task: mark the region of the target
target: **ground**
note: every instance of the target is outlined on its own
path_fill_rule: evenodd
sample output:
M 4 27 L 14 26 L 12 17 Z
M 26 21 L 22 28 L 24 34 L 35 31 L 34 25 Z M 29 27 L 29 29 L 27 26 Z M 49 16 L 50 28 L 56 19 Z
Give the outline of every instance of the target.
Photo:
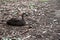
M 19 40 L 60 40 L 60 18 L 59 20 L 60 16 L 60 15 L 59 11 L 60 13 L 59 9 L 60 10 L 58 6 L 60 6 L 55 4 L 58 4 L 56 0 L 48 1 L 44 2 L 37 0 L 2 0 L 4 1 L 0 0 L 0 19 L 1 24 L 0 25 L 0 37 L 3 38 L 11 38 L 11 39 L 15 38 L 19 38 Z M 17 17 L 18 18 L 20 13 L 22 13 L 25 12 L 29 15 L 24 17 L 24 18 L 26 22 L 27 25 L 23 26 L 10 26 L 6 24 L 6 21 L 12 18 L 13 17 Z M 5 20 L 3 21 L 1 21 L 1 20 Z

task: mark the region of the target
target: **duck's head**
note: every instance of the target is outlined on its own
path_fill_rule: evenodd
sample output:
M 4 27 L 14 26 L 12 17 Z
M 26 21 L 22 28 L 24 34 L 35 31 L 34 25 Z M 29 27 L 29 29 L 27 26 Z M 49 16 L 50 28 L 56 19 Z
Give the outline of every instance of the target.
M 23 18 L 28 16 L 28 13 L 22 12 L 24 13 L 19 13 L 18 16 L 19 14 L 19 18 L 25 19 Z

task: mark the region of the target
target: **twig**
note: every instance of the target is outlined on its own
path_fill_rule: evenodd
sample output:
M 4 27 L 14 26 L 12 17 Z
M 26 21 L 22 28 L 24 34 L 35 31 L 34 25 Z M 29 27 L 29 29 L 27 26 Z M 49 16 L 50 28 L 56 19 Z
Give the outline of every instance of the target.
M 31 35 L 28 36 L 23 38 L 22 40 L 24 40 L 31 37 Z

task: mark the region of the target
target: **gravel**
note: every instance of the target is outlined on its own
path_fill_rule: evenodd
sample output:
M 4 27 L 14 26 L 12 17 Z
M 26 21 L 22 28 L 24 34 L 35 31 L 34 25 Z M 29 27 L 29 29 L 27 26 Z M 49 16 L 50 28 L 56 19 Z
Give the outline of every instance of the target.
M 59 40 L 60 39 L 60 32 L 59 31 L 60 31 L 60 19 L 59 19 L 60 17 L 57 17 L 60 14 L 58 13 L 59 10 L 56 9 L 56 7 L 57 5 L 55 4 L 55 1 L 42 2 L 38 0 L 25 0 L 25 1 L 24 0 L 16 0 L 14 1 L 14 0 L 9 0 L 9 1 L 8 0 L 0 1 L 1 3 L 0 3 L 0 14 L 1 16 L 0 16 L 0 20 L 5 20 L 5 21 L 3 21 L 3 24 L 0 24 L 0 35 L 3 38 L 4 37 L 13 39 L 12 38 L 20 38 L 20 40 L 22 39 L 22 40 Z M 19 28 L 18 26 L 10 26 L 5 23 L 4 22 L 5 22 L 11 18 L 13 17 L 16 17 L 16 18 L 20 16 L 17 14 L 25 12 L 29 15 L 24 17 L 27 25 L 26 26 L 20 26 Z M 58 13 L 57 15 L 56 13 Z M 2 22 L 2 21 L 1 21 Z

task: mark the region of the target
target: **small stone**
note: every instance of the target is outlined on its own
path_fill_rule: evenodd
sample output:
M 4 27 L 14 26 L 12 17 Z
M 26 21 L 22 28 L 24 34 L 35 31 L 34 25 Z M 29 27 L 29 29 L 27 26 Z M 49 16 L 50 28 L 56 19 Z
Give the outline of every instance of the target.
M 55 21 L 57 21 L 57 19 L 52 20 Z
M 46 14 L 41 14 L 44 15 Z
M 40 26 L 42 26 L 41 24 Z
M 54 23 L 58 24 L 60 23 L 56 22 Z
M 51 26 L 47 26 L 45 27 L 49 27 Z
M 48 31 L 43 31 L 43 33 L 46 33 Z
M 9 15 L 10 18 L 13 18 L 11 17 L 13 16 Z
M 49 40 L 49 38 L 46 38 L 46 40 Z

